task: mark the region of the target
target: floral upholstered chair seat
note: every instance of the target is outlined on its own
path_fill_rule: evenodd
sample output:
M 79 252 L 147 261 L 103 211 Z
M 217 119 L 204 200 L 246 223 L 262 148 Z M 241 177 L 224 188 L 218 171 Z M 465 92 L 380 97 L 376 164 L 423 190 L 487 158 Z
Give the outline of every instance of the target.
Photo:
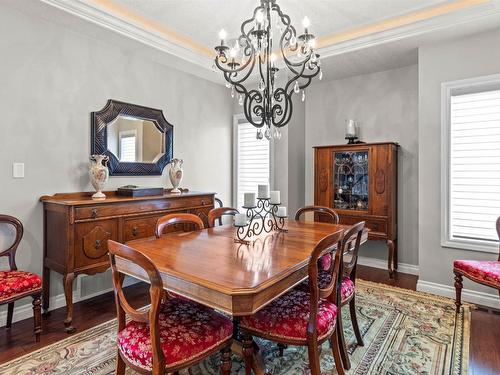
M 349 299 L 353 295 L 355 291 L 355 285 L 352 280 L 348 277 L 344 277 L 342 281 L 340 293 L 341 293 L 341 302 L 343 303 Z M 318 284 L 319 288 L 326 288 L 329 284 L 331 280 L 331 275 L 328 271 L 321 270 L 318 274 Z M 307 280 L 300 284 L 299 288 L 305 291 L 309 291 L 309 285 Z
M 484 261 L 462 260 L 455 260 L 454 263 L 454 268 L 461 271 L 466 277 L 472 280 L 487 284 L 495 288 L 500 289 L 500 261 Z
M 25 294 L 31 294 L 37 291 L 41 291 L 42 283 L 40 276 L 29 272 L 13 270 L 14 271 L 0 271 L 0 302 L 20 298 Z
M 307 327 L 309 320 L 311 308 L 310 305 L 310 296 L 307 291 L 296 288 L 275 300 L 267 306 L 253 315 L 241 319 L 240 327 L 254 333 L 259 333 L 270 339 L 288 339 L 306 342 L 307 334 Z M 317 318 L 317 331 L 319 340 L 329 335 L 334 330 L 336 321 L 337 309 L 336 305 L 322 298 L 319 302 Z
M 201 357 L 207 352 L 213 349 L 232 336 L 232 321 L 211 309 L 185 299 L 177 298 L 171 298 L 160 306 L 159 323 L 161 346 L 167 365 L 171 367 L 179 365 L 196 357 Z M 140 368 L 150 371 L 152 367 L 152 345 L 151 345 L 149 324 L 135 321 L 130 321 L 118 335 L 118 347 L 122 354 L 131 363 Z

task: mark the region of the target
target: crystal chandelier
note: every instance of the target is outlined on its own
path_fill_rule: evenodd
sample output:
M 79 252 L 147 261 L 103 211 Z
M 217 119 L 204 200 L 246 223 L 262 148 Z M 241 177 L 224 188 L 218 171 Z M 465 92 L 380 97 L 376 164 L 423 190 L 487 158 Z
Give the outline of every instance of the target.
M 268 138 L 281 139 L 280 129 L 290 121 L 293 112 L 292 95 L 301 93 L 301 100 L 305 101 L 305 89 L 314 77 L 322 78 L 319 56 L 315 51 L 315 38 L 308 30 L 310 22 L 306 16 L 302 22 L 305 31 L 300 36 L 291 24 L 290 17 L 282 12 L 275 0 L 261 0 L 260 5 L 253 11 L 253 17 L 244 21 L 241 25 L 241 34 L 234 43 L 226 43 L 227 32 L 223 29 L 219 33 L 221 44 L 215 47 L 216 55 L 213 69 L 222 71 L 232 97 L 238 96 L 238 102 L 243 108 L 246 119 L 257 128 L 257 139 Z M 258 75 L 257 83 L 253 79 L 254 68 Z M 272 43 L 276 41 L 279 47 L 275 50 Z

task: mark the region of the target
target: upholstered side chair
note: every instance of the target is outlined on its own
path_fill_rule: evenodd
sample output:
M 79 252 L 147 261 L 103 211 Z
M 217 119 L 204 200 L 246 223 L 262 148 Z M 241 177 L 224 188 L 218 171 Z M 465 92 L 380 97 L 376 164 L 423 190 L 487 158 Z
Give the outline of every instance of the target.
M 463 276 L 477 283 L 497 289 L 500 297 L 500 243 L 499 246 L 499 253 L 497 261 L 484 261 L 462 260 L 454 260 L 453 270 L 455 277 L 456 303 L 456 312 L 459 313 L 461 306 L 461 294 L 463 286 Z M 500 241 L 500 217 L 498 217 L 496 223 L 496 228 L 498 237 Z
M 307 346 L 308 350 L 309 364 L 312 375 L 321 375 L 319 356 L 319 345 L 329 339 L 331 346 L 338 375 L 344 375 L 339 343 L 339 338 L 336 332 L 337 314 L 341 312 L 336 306 L 341 257 L 341 243 L 343 231 L 339 230 L 325 237 L 317 243 L 310 257 L 308 268 L 309 276 L 309 291 L 295 288 L 275 300 L 253 315 L 241 318 L 240 329 L 242 334 L 243 352 L 245 360 L 246 374 L 250 374 L 250 368 L 254 348 L 253 335 L 285 345 L 292 345 Z M 322 288 L 318 286 L 318 259 L 326 251 L 336 247 L 334 263 L 330 270 L 331 282 Z
M 365 222 L 361 222 L 352 226 L 344 234 L 341 246 L 342 248 L 341 257 L 342 261 L 340 267 L 341 275 L 339 288 L 337 305 L 341 307 L 349 304 L 351 322 L 356 339 L 359 346 L 364 346 L 364 344 L 357 320 L 355 301 L 355 292 L 356 272 L 359 249 L 364 228 Z M 342 358 L 345 369 L 349 370 L 351 366 L 344 334 L 342 317 L 340 313 L 337 316 L 337 332 L 339 339 Z M 323 288 L 331 282 L 331 276 L 329 268 L 323 269 L 320 261 L 320 268 L 318 274 L 318 283 L 320 288 Z M 305 281 L 296 287 L 306 291 L 309 287 L 309 281 Z
M 320 217 L 327 222 L 334 224 L 339 224 L 339 217 L 337 213 L 332 209 L 328 207 L 322 206 L 305 206 L 298 209 L 295 215 L 295 220 L 297 221 L 301 220 L 302 215 L 311 212 Z M 332 258 L 331 254 L 326 254 L 320 258 L 320 265 L 322 269 L 328 269 L 331 264 Z
M 9 264 L 9 270 L 5 271 L 0 271 L 0 305 L 7 304 L 7 316 L 6 329 L 11 329 L 15 301 L 25 297 L 32 297 L 33 310 L 34 316 L 34 330 L 36 342 L 40 342 L 40 335 L 42 331 L 41 320 L 41 303 L 42 281 L 39 275 L 30 272 L 18 270 L 15 259 L 17 249 L 23 236 L 23 225 L 17 218 L 7 215 L 0 215 L 0 224 L 5 224 L 13 227 L 16 232 L 14 241 L 11 246 L 4 250 L 0 250 L 0 257 L 7 256 Z
M 118 323 L 116 375 L 123 375 L 128 367 L 141 374 L 157 374 L 174 373 L 188 368 L 221 350 L 222 356 L 221 374 L 230 375 L 231 367 L 231 349 L 233 328 L 232 321 L 214 310 L 189 300 L 169 297 L 165 292 L 159 271 L 148 257 L 128 246 L 109 240 L 108 245 L 111 264 Z M 144 270 L 149 279 L 150 307 L 136 311 L 128 302 L 122 288 L 124 276 L 117 267 L 116 257 L 128 260 Z M 126 316 L 130 318 L 127 323 Z

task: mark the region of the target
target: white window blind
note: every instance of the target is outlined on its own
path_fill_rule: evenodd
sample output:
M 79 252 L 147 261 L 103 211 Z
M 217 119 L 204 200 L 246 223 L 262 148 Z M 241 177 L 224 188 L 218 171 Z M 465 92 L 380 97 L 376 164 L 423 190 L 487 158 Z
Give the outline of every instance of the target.
M 257 185 L 262 184 L 270 184 L 270 142 L 264 139 L 260 140 L 256 140 L 256 128 L 252 125 L 246 122 L 236 124 L 235 148 L 236 160 L 235 159 L 236 168 L 235 172 L 236 202 L 237 209 L 241 209 L 243 205 L 243 194 L 246 192 L 253 192 L 257 193 Z
M 449 240 L 467 243 L 497 244 L 497 234 L 495 228 L 495 222 L 500 213 L 500 89 L 461 94 L 455 94 L 451 91 L 449 113 L 450 122 L 449 143 L 449 209 Z
M 136 135 L 128 133 L 130 134 L 126 134 L 120 135 L 120 161 L 125 162 L 136 162 Z

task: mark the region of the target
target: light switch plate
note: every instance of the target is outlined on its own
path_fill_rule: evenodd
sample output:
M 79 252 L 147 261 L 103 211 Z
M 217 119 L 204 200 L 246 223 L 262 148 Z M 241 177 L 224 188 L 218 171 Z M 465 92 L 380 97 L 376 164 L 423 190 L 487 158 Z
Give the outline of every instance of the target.
M 16 178 L 24 178 L 24 163 L 15 163 L 17 162 L 13 163 L 13 177 Z

